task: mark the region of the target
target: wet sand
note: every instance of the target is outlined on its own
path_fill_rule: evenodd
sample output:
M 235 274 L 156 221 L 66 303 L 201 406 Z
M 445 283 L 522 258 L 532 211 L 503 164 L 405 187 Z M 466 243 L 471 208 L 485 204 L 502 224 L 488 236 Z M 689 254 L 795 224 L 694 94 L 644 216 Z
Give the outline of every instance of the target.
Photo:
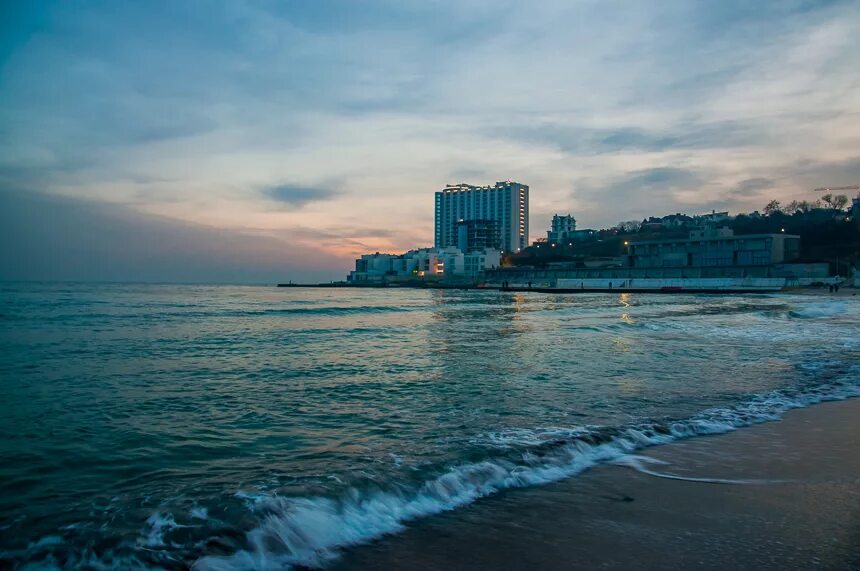
M 333 568 L 341 571 L 397 569 L 413 570 L 630 569 L 786 570 L 795 569 L 860 570 L 860 398 L 789 412 L 783 419 L 719 436 L 702 437 L 642 451 L 642 455 L 668 463 L 646 465 L 648 469 L 681 477 L 759 481 L 752 483 L 713 483 L 657 477 L 624 466 L 602 465 L 574 478 L 548 486 L 510 491 L 480 501 L 468 507 L 410 524 L 405 532 L 348 551 Z

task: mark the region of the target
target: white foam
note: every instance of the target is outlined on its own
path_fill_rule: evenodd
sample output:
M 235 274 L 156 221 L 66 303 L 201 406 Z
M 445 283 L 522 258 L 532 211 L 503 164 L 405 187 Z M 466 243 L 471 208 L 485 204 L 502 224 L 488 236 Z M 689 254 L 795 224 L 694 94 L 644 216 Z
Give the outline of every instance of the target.
M 544 445 L 562 440 L 569 440 L 573 438 L 590 434 L 591 430 L 583 425 L 571 428 L 559 427 L 541 427 L 532 429 L 524 428 L 507 428 L 502 430 L 491 432 L 470 440 L 471 443 L 503 449 Z
M 208 509 L 204 507 L 196 506 L 192 508 L 190 513 L 191 517 L 195 519 L 206 520 L 208 519 Z
M 453 467 L 415 489 L 396 486 L 386 490 L 364 491 L 353 488 L 338 498 L 293 498 L 243 493 L 260 519 L 260 524 L 246 535 L 246 548 L 228 556 L 209 556 L 199 559 L 193 566 L 199 571 L 222 571 L 242 569 L 283 569 L 295 565 L 319 568 L 335 557 L 340 548 L 358 544 L 401 530 L 406 522 L 456 508 L 503 490 L 549 483 L 577 474 L 599 463 L 616 460 L 645 447 L 699 435 L 724 433 L 745 426 L 777 419 L 786 411 L 824 401 L 860 396 L 860 387 L 856 384 L 832 383 L 804 391 L 777 391 L 756 397 L 736 407 L 710 409 L 691 418 L 666 424 L 658 423 L 638 425 L 577 435 L 548 449 L 526 450 L 517 462 L 499 459 Z M 521 434 L 502 437 L 508 444 L 528 442 Z
M 767 484 L 782 483 L 786 480 L 764 479 L 728 479 L 718 478 L 685 476 L 669 473 L 656 471 L 646 467 L 645 464 L 651 464 L 666 465 L 670 463 L 646 456 L 632 454 L 619 457 L 612 461 L 613 464 L 632 468 L 642 473 L 660 478 L 701 483 L 726 484 L 761 485 Z
M 176 523 L 172 514 L 168 513 L 156 512 L 147 519 L 145 527 L 138 539 L 138 545 L 144 547 L 161 547 L 165 546 L 164 538 L 165 534 L 171 530 L 179 528 L 183 526 Z
M 789 312 L 789 315 L 796 318 L 804 318 L 809 319 L 829 317 L 836 315 L 844 314 L 847 308 L 845 302 L 833 301 L 810 303 L 799 308 Z

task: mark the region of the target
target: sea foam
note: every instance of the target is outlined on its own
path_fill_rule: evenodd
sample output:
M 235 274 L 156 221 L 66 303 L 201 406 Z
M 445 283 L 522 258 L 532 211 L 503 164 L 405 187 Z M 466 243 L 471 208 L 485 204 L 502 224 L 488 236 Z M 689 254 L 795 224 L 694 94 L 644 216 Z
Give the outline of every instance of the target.
M 292 566 L 321 567 L 337 557 L 339 549 L 400 531 L 408 521 L 455 509 L 504 490 L 549 483 L 573 476 L 597 464 L 615 461 L 643 448 L 701 435 L 721 434 L 742 427 L 778 419 L 787 411 L 826 401 L 860 396 L 856 370 L 847 378 L 803 390 L 779 390 L 756 396 L 736 406 L 709 409 L 684 420 L 638 424 L 624 427 L 541 431 L 531 435 L 521 432 L 508 435 L 518 444 L 536 444 L 549 432 L 557 439 L 552 445 L 526 449 L 518 460 L 496 459 L 456 466 L 414 488 L 394 486 L 388 489 L 369 491 L 352 488 L 338 498 L 255 495 L 251 507 L 258 516 L 259 525 L 247 534 L 244 548 L 228 556 L 205 556 L 196 561 L 193 568 L 199 571 L 222 571 L 244 569 L 283 569 Z
M 847 309 L 846 304 L 840 301 L 828 301 L 817 303 L 811 303 L 797 309 L 789 311 L 789 316 L 804 319 L 810 319 L 830 317 L 844 313 Z

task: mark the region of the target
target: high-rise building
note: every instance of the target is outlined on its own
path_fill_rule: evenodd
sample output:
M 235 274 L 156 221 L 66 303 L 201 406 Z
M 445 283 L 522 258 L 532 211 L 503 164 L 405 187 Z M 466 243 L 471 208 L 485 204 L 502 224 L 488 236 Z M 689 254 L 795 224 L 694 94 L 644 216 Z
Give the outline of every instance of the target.
M 471 225 L 476 229 L 480 227 L 482 232 L 492 229 L 494 239 L 481 240 L 481 245 L 498 249 L 507 252 L 516 252 L 526 247 L 528 243 L 528 186 L 510 181 L 503 181 L 491 186 L 482 187 L 465 184 L 450 185 L 435 194 L 435 248 L 442 248 L 460 245 L 460 238 L 463 232 L 469 233 L 468 224 L 465 231 L 457 227 L 459 223 L 469 221 L 482 221 L 478 224 Z

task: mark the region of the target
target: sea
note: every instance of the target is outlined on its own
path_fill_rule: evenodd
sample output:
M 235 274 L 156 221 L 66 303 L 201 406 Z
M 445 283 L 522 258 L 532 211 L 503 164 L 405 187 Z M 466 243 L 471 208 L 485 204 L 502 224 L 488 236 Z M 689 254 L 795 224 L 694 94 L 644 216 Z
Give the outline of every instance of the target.
M 45 569 L 192 569 L 205 570 L 320 568 L 333 564 L 344 552 L 398 533 L 420 520 L 465 509 L 492 496 L 572 478 L 593 467 L 653 446 L 725 432 L 776 419 L 790 409 L 860 395 L 860 297 L 794 294 L 716 295 L 590 293 L 557 295 L 533 292 L 124 284 L 0 283 L 0 567 Z

